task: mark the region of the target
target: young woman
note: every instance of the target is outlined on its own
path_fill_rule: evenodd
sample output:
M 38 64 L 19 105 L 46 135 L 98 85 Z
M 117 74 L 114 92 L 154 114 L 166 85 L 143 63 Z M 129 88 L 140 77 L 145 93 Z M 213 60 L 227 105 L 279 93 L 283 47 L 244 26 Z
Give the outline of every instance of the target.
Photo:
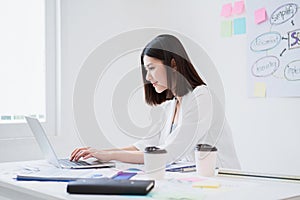
M 194 161 L 194 149 L 198 143 L 209 143 L 217 147 L 218 151 L 217 166 L 227 168 L 240 168 L 234 147 L 230 130 L 226 122 L 221 124 L 221 130 L 214 131 L 215 125 L 212 121 L 214 107 L 212 97 L 207 86 L 198 74 L 191 62 L 181 42 L 175 36 L 164 34 L 166 35 L 159 35 L 146 45 L 142 52 L 141 57 L 142 74 L 144 82 L 145 101 L 149 104 L 154 106 L 158 105 L 164 107 L 166 119 L 164 126 L 159 133 L 149 138 L 138 141 L 131 146 L 119 149 L 99 150 L 87 147 L 78 148 L 73 151 L 70 159 L 76 161 L 81 158 L 86 159 L 92 157 L 105 161 L 115 160 L 132 163 L 143 163 L 143 151 L 148 146 L 156 146 L 166 149 L 168 153 L 167 156 L 168 163 L 175 162 L 181 160 L 190 161 Z

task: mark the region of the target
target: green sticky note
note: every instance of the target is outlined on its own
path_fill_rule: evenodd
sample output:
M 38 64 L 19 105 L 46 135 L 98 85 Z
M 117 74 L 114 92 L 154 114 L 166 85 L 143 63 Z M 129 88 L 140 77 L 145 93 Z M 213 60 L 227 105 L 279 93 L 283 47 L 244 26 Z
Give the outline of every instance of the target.
M 257 97 L 266 97 L 266 84 L 261 82 L 256 82 L 254 86 L 254 96 Z
M 241 34 L 245 34 L 246 32 L 246 18 L 244 17 L 242 18 L 238 18 L 234 19 L 233 24 L 234 22 L 234 34 L 236 35 Z
M 224 37 L 231 37 L 232 35 L 232 21 L 230 20 L 225 20 L 221 22 L 221 36 Z

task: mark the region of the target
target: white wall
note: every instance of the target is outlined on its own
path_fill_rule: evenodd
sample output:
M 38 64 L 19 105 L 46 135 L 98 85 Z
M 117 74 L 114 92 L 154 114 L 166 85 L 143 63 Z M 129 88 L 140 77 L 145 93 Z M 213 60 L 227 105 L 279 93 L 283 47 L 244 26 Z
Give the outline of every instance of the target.
M 75 82 L 81 66 L 89 54 L 101 43 L 120 33 L 139 28 L 154 27 L 176 31 L 192 39 L 204 48 L 215 64 L 223 81 L 226 97 L 226 113 L 233 132 L 236 147 L 243 169 L 247 170 L 289 174 L 300 174 L 299 150 L 298 149 L 300 137 L 297 121 L 300 111 L 300 98 L 278 98 L 256 99 L 247 97 L 246 69 L 246 39 L 247 35 L 242 35 L 225 38 L 220 38 L 220 25 L 221 21 L 220 12 L 222 3 L 231 2 L 221 0 L 204 2 L 197 0 L 178 1 L 170 0 L 155 1 L 151 0 L 132 0 L 128 1 L 120 0 L 62 0 L 62 128 L 62 132 L 72 132 L 76 138 L 77 136 L 73 119 L 72 98 Z M 119 141 L 118 145 L 132 143 L 131 139 Z M 80 143 L 76 143 L 68 146 L 68 150 Z M 108 146 L 98 141 L 100 146 Z M 66 149 L 61 148 L 61 152 L 66 152 Z

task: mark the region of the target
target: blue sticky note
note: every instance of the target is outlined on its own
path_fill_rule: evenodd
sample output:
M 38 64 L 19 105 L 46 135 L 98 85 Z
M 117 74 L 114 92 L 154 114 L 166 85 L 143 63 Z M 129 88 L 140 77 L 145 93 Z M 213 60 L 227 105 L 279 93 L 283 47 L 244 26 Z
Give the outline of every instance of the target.
M 246 18 L 244 17 L 242 18 L 238 18 L 234 19 L 233 23 L 234 33 L 236 35 L 241 34 L 245 34 L 246 32 Z

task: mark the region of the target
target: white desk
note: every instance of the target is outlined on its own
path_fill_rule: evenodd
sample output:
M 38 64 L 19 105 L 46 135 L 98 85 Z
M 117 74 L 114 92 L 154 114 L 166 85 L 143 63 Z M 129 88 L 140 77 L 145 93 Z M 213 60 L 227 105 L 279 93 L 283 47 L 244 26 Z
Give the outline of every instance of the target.
M 149 199 L 165 199 L 169 197 L 196 199 L 252 199 L 283 199 L 294 196 L 300 195 L 300 182 L 285 181 L 266 179 L 245 178 L 231 177 L 215 177 L 210 180 L 220 183 L 220 187 L 211 189 L 193 188 L 192 185 L 191 179 L 208 179 L 206 178 L 197 176 L 195 172 L 185 173 L 180 173 L 170 172 L 166 174 L 166 180 L 156 182 L 155 188 L 146 196 L 120 196 L 88 195 L 71 195 L 66 192 L 66 182 L 47 182 L 25 181 L 17 181 L 13 179 L 14 175 L 24 167 L 35 166 L 42 163 L 40 161 L 32 161 L 28 162 L 0 163 L 0 200 L 15 199 L 29 200 L 44 199 L 50 200 L 55 199 L 70 199 L 74 200 L 83 199 Z M 134 177 L 143 179 L 146 177 L 142 175 L 138 175 Z M 125 165 L 116 166 L 119 168 Z M 189 180 L 186 178 L 192 178 Z

